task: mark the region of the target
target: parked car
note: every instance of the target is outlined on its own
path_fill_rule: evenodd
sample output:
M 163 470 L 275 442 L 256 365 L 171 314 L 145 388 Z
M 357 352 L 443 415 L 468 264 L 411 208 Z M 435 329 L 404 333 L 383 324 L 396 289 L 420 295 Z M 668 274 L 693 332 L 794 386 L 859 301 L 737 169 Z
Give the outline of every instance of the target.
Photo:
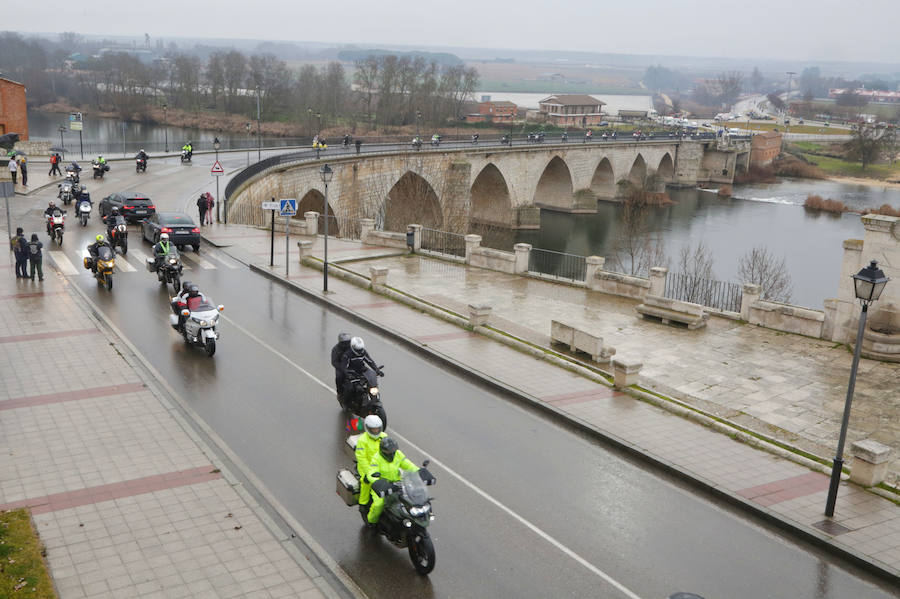
M 127 222 L 135 223 L 140 221 L 155 213 L 155 206 L 148 196 L 139 192 L 121 192 L 112 194 L 100 200 L 99 209 L 101 217 L 108 216 L 114 207 L 119 208 L 119 214 L 123 216 Z
M 143 239 L 153 244 L 158 243 L 161 233 L 167 233 L 171 243 L 182 249 L 186 246 L 191 245 L 195 252 L 199 251 L 200 245 L 200 229 L 187 214 L 180 212 L 158 212 L 141 222 Z

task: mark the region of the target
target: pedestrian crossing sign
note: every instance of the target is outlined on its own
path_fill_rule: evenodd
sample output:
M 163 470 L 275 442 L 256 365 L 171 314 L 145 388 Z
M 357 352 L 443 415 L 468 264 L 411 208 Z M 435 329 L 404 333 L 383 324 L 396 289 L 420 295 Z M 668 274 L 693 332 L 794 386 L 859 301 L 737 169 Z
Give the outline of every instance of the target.
M 297 199 L 280 199 L 280 216 L 295 216 L 297 212 Z

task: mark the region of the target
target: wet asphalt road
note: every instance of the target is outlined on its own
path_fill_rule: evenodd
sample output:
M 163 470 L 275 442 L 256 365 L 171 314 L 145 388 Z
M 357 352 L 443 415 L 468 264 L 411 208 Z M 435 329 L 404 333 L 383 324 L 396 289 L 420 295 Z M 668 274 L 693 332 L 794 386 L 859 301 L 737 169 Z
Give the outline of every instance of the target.
M 226 258 L 208 260 L 218 268 L 195 267 L 186 275 L 226 309 L 218 352 L 212 359 L 185 344 L 168 325 L 168 294 L 131 254 L 126 260 L 137 270 L 117 273 L 112 293 L 99 288 L 86 271 L 70 277 L 132 342 L 201 418 L 212 428 L 370 597 L 665 597 L 676 590 L 689 590 L 710 599 L 754 597 L 829 598 L 895 596 L 865 577 L 687 491 L 598 444 L 570 432 L 477 385 L 461 379 L 416 354 L 343 319 L 244 268 Z M 400 436 L 401 447 L 416 463 L 430 455 L 439 484 L 431 489 L 437 518 L 432 526 L 438 565 L 428 578 L 416 575 L 405 552 L 364 531 L 357 513 L 334 494 L 335 472 L 350 465 L 343 448 L 343 420 L 333 393 L 312 377 L 330 386 L 334 380 L 327 356 L 338 333 L 345 330 L 363 335 L 377 361 L 387 366 L 381 386 L 392 432 Z M 81 250 L 101 228 L 96 218 L 89 227 L 69 226 L 63 250 L 79 269 Z M 165 183 L 183 195 L 156 200 L 164 210 L 199 184 L 186 178 Z M 131 227 L 131 246 L 149 254 L 149 244 L 139 242 L 138 227 Z M 162 182 L 140 180 L 142 191 Z M 199 256 L 221 254 L 204 248 Z

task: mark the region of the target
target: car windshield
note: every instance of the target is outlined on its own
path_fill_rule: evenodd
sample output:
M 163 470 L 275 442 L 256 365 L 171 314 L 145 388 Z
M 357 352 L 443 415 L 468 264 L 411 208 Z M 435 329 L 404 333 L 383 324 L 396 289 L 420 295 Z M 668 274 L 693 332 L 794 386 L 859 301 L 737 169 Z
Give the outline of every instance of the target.
M 110 260 L 114 257 L 111 249 L 108 245 L 103 245 L 98 248 L 98 258 L 101 260 Z
M 424 505 L 428 500 L 428 494 L 426 485 L 417 471 L 403 471 L 401 482 L 402 495 L 411 505 Z

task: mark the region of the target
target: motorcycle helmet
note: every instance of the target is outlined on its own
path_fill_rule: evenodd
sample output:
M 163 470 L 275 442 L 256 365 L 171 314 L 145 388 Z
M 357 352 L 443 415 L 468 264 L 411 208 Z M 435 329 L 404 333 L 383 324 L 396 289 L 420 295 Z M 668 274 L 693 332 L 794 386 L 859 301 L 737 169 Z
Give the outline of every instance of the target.
M 188 293 L 191 287 L 194 286 L 192 282 L 188 281 L 184 281 L 182 284 L 182 293 Z
M 102 242 L 104 241 L 104 237 L 102 234 L 98 234 L 95 239 L 98 243 Z
M 145 151 L 142 147 L 139 152 L 140 153 L 145 153 Z
M 383 458 L 389 462 L 392 462 L 398 449 L 398 443 L 392 438 L 386 437 L 382 439 L 380 446 L 380 452 Z
M 350 342 L 350 346 L 353 351 L 356 355 L 361 355 L 365 350 L 364 341 L 359 337 L 353 337 Z
M 196 297 L 200 294 L 198 286 L 194 285 L 192 285 L 189 289 L 188 294 L 189 292 L 189 297 Z
M 112 215 L 117 216 L 119 213 L 119 208 L 117 207 L 113 207 L 112 210 Z
M 364 421 L 364 426 L 367 433 L 372 439 L 377 439 L 383 429 L 383 422 L 379 416 L 372 414 L 367 416 Z
M 349 334 L 345 332 L 341 332 L 338 336 L 338 342 L 341 346 L 346 347 L 350 344 L 351 338 Z
M 48 205 L 49 208 L 55 208 L 55 203 L 54 201 L 50 201 Z
M 160 236 L 160 241 L 168 241 L 169 237 L 170 236 L 166 233 L 162 233 Z

